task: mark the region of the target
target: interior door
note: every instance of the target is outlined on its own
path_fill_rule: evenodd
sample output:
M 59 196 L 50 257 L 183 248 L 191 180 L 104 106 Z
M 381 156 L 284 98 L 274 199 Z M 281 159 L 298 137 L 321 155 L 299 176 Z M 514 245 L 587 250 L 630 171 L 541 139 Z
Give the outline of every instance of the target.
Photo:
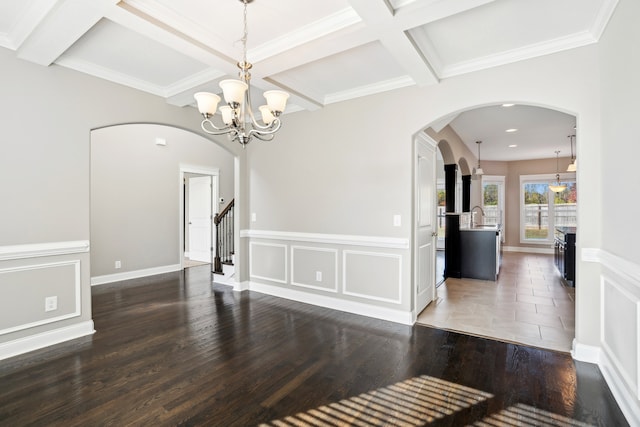
M 212 176 L 202 176 L 200 177 L 193 177 L 188 180 L 188 208 L 189 258 L 192 260 L 210 263 L 212 262 Z
M 418 140 L 416 144 L 416 221 L 416 270 L 416 316 L 435 298 L 435 265 L 437 229 L 436 200 L 436 149 L 435 145 L 425 140 Z

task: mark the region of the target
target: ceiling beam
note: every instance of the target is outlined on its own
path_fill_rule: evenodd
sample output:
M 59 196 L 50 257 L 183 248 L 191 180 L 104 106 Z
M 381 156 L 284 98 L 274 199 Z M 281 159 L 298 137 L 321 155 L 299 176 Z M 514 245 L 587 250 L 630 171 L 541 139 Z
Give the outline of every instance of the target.
M 436 84 L 438 80 L 430 65 L 404 29 L 396 24 L 394 12 L 386 0 L 348 0 L 351 5 L 361 17 L 367 26 L 377 30 L 378 36 L 381 43 L 404 69 L 417 85 Z
M 79 39 L 103 17 L 106 9 L 116 4 L 119 0 L 60 0 L 40 22 L 17 50 L 17 56 L 22 59 L 46 66 L 50 65 Z

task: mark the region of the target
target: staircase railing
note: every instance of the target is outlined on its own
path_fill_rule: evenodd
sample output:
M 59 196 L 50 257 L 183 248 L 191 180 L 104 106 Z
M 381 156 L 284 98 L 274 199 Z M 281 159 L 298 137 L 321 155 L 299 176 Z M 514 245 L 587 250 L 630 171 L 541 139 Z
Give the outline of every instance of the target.
M 234 199 L 219 213 L 214 217 L 214 224 L 216 228 L 216 248 L 214 260 L 214 272 L 222 274 L 223 273 L 222 264 L 233 264 L 234 244 Z

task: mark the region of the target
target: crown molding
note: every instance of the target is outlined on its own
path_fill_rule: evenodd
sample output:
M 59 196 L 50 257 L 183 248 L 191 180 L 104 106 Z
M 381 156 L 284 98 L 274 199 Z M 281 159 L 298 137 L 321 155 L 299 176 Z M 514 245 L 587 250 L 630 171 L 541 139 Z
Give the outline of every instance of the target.
M 324 104 L 326 105 L 365 96 L 415 85 L 415 81 L 409 76 L 402 76 L 395 78 L 386 80 L 368 85 L 362 86 L 347 90 L 326 95 L 324 99 Z

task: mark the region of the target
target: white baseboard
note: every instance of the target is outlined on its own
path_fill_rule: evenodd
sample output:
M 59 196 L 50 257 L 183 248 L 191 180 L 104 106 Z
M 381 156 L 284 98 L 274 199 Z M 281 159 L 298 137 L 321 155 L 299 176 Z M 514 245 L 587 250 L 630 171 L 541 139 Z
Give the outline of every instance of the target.
M 154 275 L 178 271 L 182 269 L 181 264 L 173 264 L 175 265 L 170 265 L 151 268 L 107 275 L 97 276 L 91 278 L 91 285 L 93 286 L 105 284 L 119 281 L 132 279 Z
M 12 357 L 42 348 L 53 345 L 84 336 L 90 335 L 94 333 L 94 322 L 91 320 L 69 326 L 17 339 L 4 343 L 0 343 L 0 360 Z
M 250 282 L 246 281 L 242 282 L 236 282 L 232 285 L 234 286 L 233 290 L 239 292 L 245 291 L 250 289 Z
M 525 253 L 546 254 L 550 254 L 550 255 L 554 254 L 553 248 L 539 247 L 530 247 L 508 246 L 503 246 L 503 252 L 518 252 Z
M 584 362 L 596 364 L 600 363 L 601 350 L 600 347 L 592 346 L 578 343 L 574 337 L 572 344 L 571 356 L 572 354 L 573 359 Z
M 412 312 L 408 311 L 407 312 L 346 300 L 328 296 L 313 294 L 292 289 L 260 283 L 252 282 L 248 282 L 248 289 L 254 291 L 286 299 L 355 314 L 379 319 L 407 325 L 413 325 L 412 317 Z M 242 287 L 247 282 L 243 282 Z
M 630 426 L 640 426 L 640 408 L 638 402 L 633 393 L 628 390 L 622 377 L 617 374 L 612 362 L 607 356 L 606 352 L 602 352 L 600 359 L 599 368 L 617 403 Z

